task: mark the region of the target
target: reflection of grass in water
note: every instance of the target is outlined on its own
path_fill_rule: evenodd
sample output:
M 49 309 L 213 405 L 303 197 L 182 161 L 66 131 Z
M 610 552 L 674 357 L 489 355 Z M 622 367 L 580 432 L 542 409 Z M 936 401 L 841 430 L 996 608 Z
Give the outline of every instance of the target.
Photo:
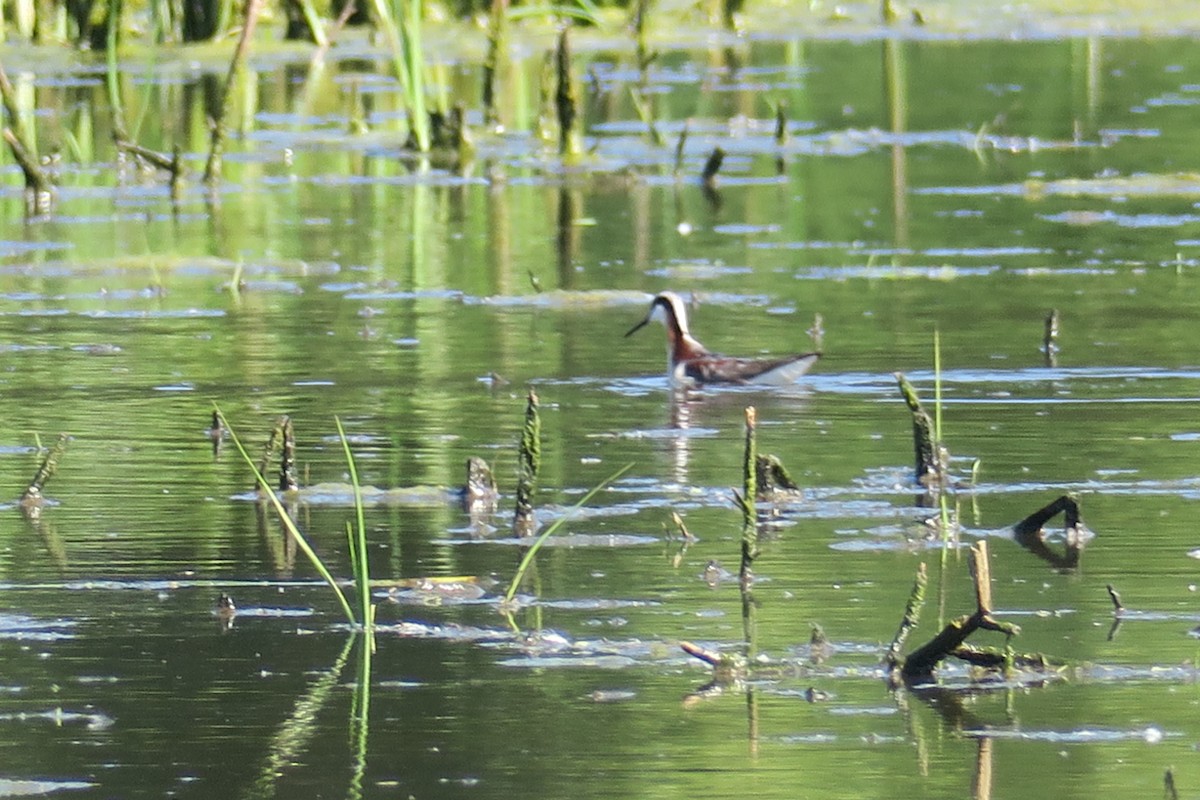
M 321 674 L 311 685 L 306 694 L 297 701 L 291 716 L 284 722 L 272 739 L 267 757 L 257 779 L 242 796 L 246 798 L 260 798 L 273 797 L 276 793 L 276 783 L 286 767 L 295 763 L 299 755 L 308 745 L 316 730 L 316 718 L 327 702 L 332 690 L 339 685 L 340 676 L 358 635 L 353 633 L 347 640 L 333 665 Z M 362 739 L 365 760 L 365 712 Z M 356 698 L 360 690 L 356 690 Z
M 351 715 L 352 754 L 352 767 L 350 784 L 346 796 L 356 800 L 362 797 L 362 788 L 367 764 L 371 667 L 374 645 L 373 632 L 367 631 L 359 655 L 359 668 L 353 696 Z
M 370 602 L 369 565 L 366 546 L 366 529 L 361 488 L 355 462 L 340 418 L 334 417 L 345 456 L 354 494 L 355 523 L 347 522 L 348 547 L 359 604 L 359 621 L 355 616 L 341 589 L 319 557 L 307 543 L 259 468 L 250 457 L 227 420 L 218 408 L 217 414 L 242 458 L 251 467 L 259 486 L 267 495 L 279 514 L 284 526 L 336 594 L 351 624 L 360 624 L 363 630 L 358 673 L 351 707 L 352 753 L 352 771 L 347 797 L 361 798 L 367 758 L 371 661 L 375 645 L 373 634 L 374 610 Z M 320 676 L 297 703 L 291 716 L 277 732 L 260 775 L 244 797 L 270 797 L 276 794 L 276 782 L 286 766 L 293 764 L 311 739 L 316 728 L 316 717 L 327 701 L 331 690 L 336 686 L 359 632 L 355 631 L 348 639 L 333 665 Z
M 536 538 L 526 551 L 504 597 L 504 604 L 510 604 L 525 576 L 533 563 L 537 553 L 548 538 L 570 519 L 571 514 L 589 501 L 604 488 L 624 474 L 634 466 L 630 462 L 603 480 L 589 491 L 562 516 L 549 526 Z

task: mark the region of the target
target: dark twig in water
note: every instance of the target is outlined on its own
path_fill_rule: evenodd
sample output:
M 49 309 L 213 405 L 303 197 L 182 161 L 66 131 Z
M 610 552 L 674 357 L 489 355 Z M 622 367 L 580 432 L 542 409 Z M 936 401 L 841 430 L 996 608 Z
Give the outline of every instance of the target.
M 1120 595 L 1112 584 L 1107 584 L 1106 589 L 1114 608 L 1114 614 L 1122 614 L 1125 610 Z
M 53 185 L 49 177 L 38 162 L 36 152 L 36 143 L 20 112 L 17 96 L 1 63 L 0 64 L 0 97 L 11 121 L 11 127 L 5 126 L 3 130 L 3 136 L 22 171 L 28 196 L 26 206 L 28 212 L 37 213 L 49 210 L 53 196 Z
M 709 156 L 702 171 L 702 193 L 714 213 L 720 210 L 722 203 L 722 199 L 718 190 L 717 174 L 722 164 L 725 154 L 721 147 L 716 147 Z
M 218 116 L 213 122 L 210 149 L 204 174 L 204 182 L 212 187 L 220 180 L 225 140 L 227 135 L 226 118 L 232 105 L 233 86 L 239 70 L 245 61 L 261 10 L 265 0 L 246 0 L 243 27 L 224 82 Z
M 126 139 L 117 134 L 114 138 L 114 143 L 118 150 L 128 153 L 157 169 L 167 172 L 169 176 L 169 183 L 172 199 L 178 201 L 181 192 L 184 169 L 182 162 L 182 148 L 177 143 L 169 156 Z
M 539 399 L 534 389 L 529 389 L 525 419 L 519 451 L 519 472 L 514 520 L 514 533 L 520 536 L 527 536 L 532 534 L 535 528 L 533 502 L 538 472 L 540 468 L 540 430 Z
M 1074 494 L 1060 496 L 1013 526 L 1013 535 L 1018 544 L 1059 569 L 1073 569 L 1078 567 L 1088 532 L 1082 521 L 1079 500 Z M 1064 514 L 1064 528 L 1065 548 L 1062 554 L 1052 551 L 1046 543 L 1043 525 L 1059 513 Z
M 28 213 L 43 213 L 52 205 L 53 187 L 48 177 L 17 135 L 11 128 L 5 127 L 2 135 L 23 172 L 27 194 L 26 208 Z
M 900 674 L 906 683 L 919 683 L 931 679 L 938 664 L 947 657 L 952 656 L 976 666 L 989 669 L 1006 669 L 1017 666 L 1042 670 L 1050 665 L 1048 659 L 1040 654 L 1014 654 L 1007 645 L 1004 649 L 984 648 L 966 644 L 966 639 L 979 629 L 1002 633 L 1010 639 L 1021 631 L 1018 626 L 998 621 L 993 617 L 989 557 L 986 539 L 973 544 L 971 551 L 971 572 L 976 594 L 976 609 L 974 613 L 951 621 L 934 638 L 907 657 L 900 668 Z M 899 655 L 890 649 L 888 656 L 889 665 L 893 665 Z M 905 619 L 909 618 L 910 610 L 906 608 Z M 906 626 L 902 621 L 901 630 Z M 917 595 L 915 586 L 913 596 Z
M 115 137 L 114 142 L 117 149 L 128 153 L 156 168 L 165 171 L 172 171 L 175 165 L 174 158 L 120 137 Z
M 715 147 L 709 156 L 702 171 L 701 177 L 703 185 L 709 189 L 715 189 L 718 173 L 722 165 L 725 154 L 724 150 L 719 147 Z
M 1172 767 L 1168 767 L 1165 771 L 1163 780 L 1164 786 L 1164 794 L 1165 800 L 1178 800 L 1178 793 L 1175 784 Z
M 1057 349 L 1057 340 L 1059 335 L 1060 323 L 1060 315 L 1058 309 L 1051 309 L 1045 320 L 1044 340 L 1043 345 L 1046 350 Z
M 788 123 L 786 115 L 786 103 L 781 100 L 775 105 L 775 122 L 774 139 L 777 146 L 783 146 L 787 144 L 789 138 Z

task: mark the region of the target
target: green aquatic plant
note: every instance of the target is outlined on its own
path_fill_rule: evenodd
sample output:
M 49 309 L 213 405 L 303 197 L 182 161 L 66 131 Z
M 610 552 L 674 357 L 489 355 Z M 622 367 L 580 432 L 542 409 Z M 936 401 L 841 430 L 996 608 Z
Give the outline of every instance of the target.
M 395 16 L 399 17 L 399 25 L 388 7 L 386 0 L 372 0 L 372 10 L 391 51 L 394 69 L 402 91 L 408 112 L 411 145 L 421 153 L 429 151 L 431 142 L 430 127 L 425 100 L 424 64 L 421 52 L 422 32 L 422 17 L 421 0 L 399 0 L 400 8 Z
M 241 457 L 254 473 L 257 484 L 276 510 L 288 534 L 308 559 L 323 580 L 331 587 L 344 613 L 351 625 L 359 624 L 339 582 L 334 578 L 325 564 L 304 536 L 281 502 L 278 494 L 264 476 L 262 471 L 250 456 L 228 420 L 218 407 L 214 406 L 223 426 Z

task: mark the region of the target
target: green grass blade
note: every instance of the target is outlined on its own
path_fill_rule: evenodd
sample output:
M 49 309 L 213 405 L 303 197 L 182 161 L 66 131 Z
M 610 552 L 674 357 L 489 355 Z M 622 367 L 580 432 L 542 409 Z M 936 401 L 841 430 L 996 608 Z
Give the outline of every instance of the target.
M 335 416 L 335 422 L 342 446 L 354 493 L 355 521 L 355 532 L 351 534 L 348 527 L 352 565 L 356 587 L 358 593 L 361 619 L 365 628 L 370 632 L 371 626 L 370 581 L 367 549 L 365 517 L 361 488 L 355 462 L 340 418 Z
M 603 25 L 603 20 L 594 12 L 590 12 L 585 8 L 571 6 L 551 5 L 549 6 L 524 6 L 510 10 L 507 15 L 508 20 L 513 21 L 529 18 L 549 17 L 577 19 L 591 25 L 599 27 Z
M 571 517 L 572 513 L 584 505 L 605 487 L 627 472 L 635 465 L 631 461 L 595 486 L 576 503 L 561 517 L 549 526 L 529 547 L 519 565 L 516 573 L 505 595 L 505 603 L 511 602 L 518 588 L 537 553 L 546 540 Z
M 267 495 L 279 515 L 286 530 L 312 564 L 318 573 L 332 588 L 349 622 L 353 625 L 357 622 L 344 593 L 319 556 L 312 548 L 286 511 L 276 493 L 255 464 L 221 410 L 214 403 L 214 408 L 220 417 L 223 426 L 229 433 L 230 439 L 247 465 L 251 468 L 258 484 Z

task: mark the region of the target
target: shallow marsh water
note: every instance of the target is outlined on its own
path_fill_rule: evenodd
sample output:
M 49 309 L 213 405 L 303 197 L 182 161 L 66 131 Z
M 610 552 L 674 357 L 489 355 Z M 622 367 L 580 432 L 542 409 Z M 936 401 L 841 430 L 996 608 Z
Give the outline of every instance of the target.
M 588 109 L 596 165 L 562 170 L 524 134 L 484 140 L 472 171 L 414 174 L 385 127 L 392 100 L 375 90 L 372 134 L 345 135 L 366 78 L 333 64 L 320 115 L 297 111 L 304 69 L 263 68 L 252 125 L 232 149 L 218 207 L 189 190 L 176 216 L 160 182 L 134 178 L 116 190 L 108 165 L 64 166 L 57 214 L 22 225 L 15 167 L 7 166 L 0 268 L 0 405 L 9 433 L 0 444 L 0 483 L 13 499 L 0 553 L 0 796 L 59 790 L 78 796 L 761 796 L 765 797 L 1158 796 L 1167 766 L 1186 795 L 1200 785 L 1197 715 L 1196 447 L 1200 448 L 1195 130 L 1200 78 L 1192 40 L 1090 39 L 1055 41 L 756 41 L 733 49 L 666 52 L 648 77 L 672 146 L 650 146 L 627 100 L 630 54 L 589 52 L 600 96 Z M 455 486 L 471 454 L 492 461 L 505 494 L 501 513 L 481 524 L 450 503 L 369 508 L 372 573 L 382 580 L 467 576 L 500 581 L 479 597 L 418 586 L 380 592 L 378 651 L 371 663 L 367 724 L 356 714 L 363 684 L 335 602 L 246 496 L 251 477 L 227 444 L 215 457 L 205 430 L 214 400 L 255 447 L 279 413 L 293 414 L 307 483 L 346 480 L 332 416 L 344 419 L 366 484 Z M 958 495 L 965 540 L 990 533 L 998 611 L 1023 629 L 1017 648 L 1047 652 L 1071 665 L 1050 684 L 942 694 L 889 693 L 877 667 L 921 560 L 930 563 L 933 589 L 917 641 L 972 605 L 965 552 L 931 544 L 911 481 L 911 427 L 891 374 L 902 369 L 931 397 L 933 331 L 941 333 L 947 441 L 963 473 L 980 458 L 979 485 Z M 708 390 L 679 401 L 667 390 L 659 329 L 621 338 L 659 288 L 695 293 L 694 330 L 713 348 L 748 353 L 809 349 L 814 314 L 823 315 L 825 358 L 795 391 Z M 806 489 L 805 500 L 783 507 L 756 565 L 755 647 L 767 662 L 751 681 L 704 690 L 710 672 L 678 649 L 680 639 L 734 651 L 745 636 L 737 579 L 705 580 L 737 566 L 740 520 L 730 496 L 740 479 L 743 407 L 758 407 L 760 450 L 778 454 Z M 535 386 L 543 403 L 542 521 L 548 521 L 624 463 L 635 464 L 538 557 L 538 587 L 509 628 L 495 604 L 521 553 L 506 529 L 526 385 Z M 1058 572 L 998 532 L 1064 491 L 1079 491 L 1093 539 L 1076 571 Z M 203 152 L 203 90 L 189 74 L 174 84 L 152 74 L 146 145 Z M 48 443 L 62 430 L 73 436 L 40 521 L 24 521 L 15 502 L 36 464 L 35 435 Z M 52 71 L 33 82 L 70 125 L 87 115 L 103 142 L 102 88 Z M 716 203 L 671 170 L 673 138 L 692 117 L 686 171 L 693 176 L 715 144 L 729 151 Z M 301 506 L 300 522 L 343 575 L 345 502 Z M 767 99 L 788 100 L 790 143 L 774 145 Z M 1056 363 L 1038 349 L 1050 307 L 1063 315 Z M 832 657 L 812 664 L 807 643 L 813 622 L 831 637 Z M 213 611 L 218 593 L 230 592 L 241 610 L 226 632 Z M 673 509 L 699 540 L 685 548 L 668 533 Z M 1118 587 L 1130 611 L 1116 629 L 1105 585 Z M 511 108 L 513 131 L 532 126 Z

